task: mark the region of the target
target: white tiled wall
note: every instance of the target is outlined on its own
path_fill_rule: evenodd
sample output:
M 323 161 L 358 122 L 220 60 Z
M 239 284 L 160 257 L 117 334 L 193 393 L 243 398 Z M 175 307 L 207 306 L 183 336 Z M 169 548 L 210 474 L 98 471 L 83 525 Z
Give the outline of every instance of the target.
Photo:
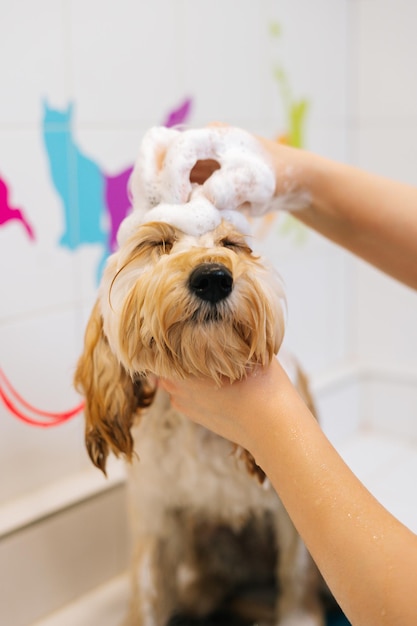
M 37 3 L 6 0 L 2 11 L 0 69 L 2 100 L 0 110 L 0 175 L 8 182 L 13 205 L 23 208 L 36 233 L 36 242 L 30 242 L 16 222 L 0 227 L 1 289 L 0 316 L 0 364 L 20 392 L 32 403 L 47 410 L 64 410 L 78 400 L 71 387 L 71 376 L 80 347 L 83 327 L 96 290 L 95 268 L 102 252 L 94 245 L 71 252 L 56 245 L 64 227 L 60 199 L 52 185 L 41 133 L 42 101 L 60 109 L 74 101 L 74 136 L 79 148 L 107 173 L 117 173 L 134 161 L 140 137 L 148 126 L 161 122 L 167 112 L 188 95 L 195 100 L 190 123 L 203 124 L 216 117 L 274 137 L 285 129 L 285 116 L 273 70 L 277 64 L 286 70 L 295 97 L 309 99 L 305 146 L 334 158 L 349 159 L 360 166 L 417 183 L 414 164 L 417 160 L 417 83 L 413 66 L 415 4 L 406 0 L 371 0 L 269 1 L 232 0 L 228 3 L 182 0 L 148 3 L 126 0 L 117 3 L 74 0 L 41 0 Z M 415 365 L 417 299 L 415 294 L 350 257 L 310 232 L 301 244 L 280 234 L 277 220 L 259 246 L 278 265 L 286 285 L 289 307 L 288 341 L 314 376 L 347 358 L 385 361 L 410 369 Z M 0 483 L 0 497 L 4 500 L 82 467 L 88 462 L 80 446 L 82 423 L 47 433 L 16 424 L 1 406 L 0 460 L 12 478 Z M 273 22 L 280 24 L 281 34 L 278 40 L 269 34 Z
M 354 0 L 352 4 L 350 81 L 351 85 L 349 142 L 352 161 L 359 166 L 417 186 L 417 76 L 414 62 L 417 52 L 415 32 L 417 21 L 417 5 L 409 0 Z M 356 260 L 352 265 L 351 298 L 350 338 L 352 355 L 376 366 L 375 377 L 369 387 L 368 417 L 374 427 L 388 429 L 391 434 L 415 437 L 417 433 L 417 324 L 417 293 Z
M 41 131 L 43 101 L 61 109 L 74 102 L 73 130 L 78 147 L 107 174 L 116 174 L 134 162 L 141 136 L 149 126 L 161 123 L 167 113 L 187 97 L 194 98 L 190 124 L 201 125 L 218 118 L 273 138 L 285 131 L 285 111 L 273 73 L 274 65 L 285 68 L 295 98 L 309 99 L 305 136 L 308 149 L 417 185 L 417 74 L 415 70 L 417 5 L 411 0 L 254 0 L 36 0 L 2 0 L 0 28 L 0 177 L 8 182 L 13 206 L 23 208 L 37 235 L 32 243 L 17 222 L 0 227 L 0 365 L 21 394 L 42 410 L 66 410 L 79 401 L 70 382 L 81 346 L 83 330 L 96 290 L 96 268 L 103 251 L 93 245 L 69 251 L 57 246 L 65 224 L 60 199 L 52 184 Z M 311 233 L 293 231 L 284 236 L 278 219 L 257 246 L 275 262 L 285 281 L 289 310 L 287 340 L 314 379 L 324 428 L 338 445 L 348 441 L 344 455 L 381 499 L 395 495 L 397 511 L 404 521 L 412 520 L 407 492 L 414 485 L 401 478 L 416 473 L 412 455 L 417 435 L 417 295 Z M 0 506 L 74 474 L 90 466 L 82 445 L 83 427 L 81 418 L 57 429 L 38 430 L 19 424 L 0 403 Z M 354 441 L 354 432 L 361 427 L 381 434 Z M 59 599 L 63 602 L 81 591 L 76 580 Z M 280 23 L 280 37 L 270 36 L 273 22 Z M 68 532 L 80 532 L 80 518 Z M 100 580 L 101 571 L 88 580 Z M 1 544 L 6 555 L 11 545 Z
M 0 621 L 6 626 L 25 626 L 83 594 L 90 588 L 92 579 L 97 586 L 125 569 L 128 562 L 128 547 L 124 489 L 119 488 L 100 495 L 67 510 L 65 515 L 52 516 L 39 524 L 35 524 L 0 542 Z M 91 626 L 99 623 L 92 619 Z
M 0 24 L 0 177 L 7 181 L 13 206 L 22 208 L 35 231 L 36 241 L 30 242 L 19 223 L 8 223 L 0 228 L 0 365 L 22 396 L 41 410 L 58 411 L 70 408 L 79 401 L 70 384 L 81 345 L 84 324 L 95 295 L 97 265 L 102 253 L 98 245 L 83 246 L 72 251 L 57 245 L 65 227 L 61 199 L 53 186 L 42 135 L 43 104 L 63 110 L 73 101 L 73 134 L 79 149 L 107 174 L 116 174 L 134 162 L 141 135 L 149 126 L 161 123 L 168 112 L 186 97 L 193 97 L 192 124 L 201 125 L 218 118 L 273 137 L 286 130 L 286 118 L 273 70 L 277 64 L 285 69 L 295 98 L 306 98 L 310 103 L 305 132 L 308 147 L 333 157 L 346 158 L 346 122 L 347 0 L 293 1 L 207 0 L 119 0 L 40 0 L 3 1 Z M 281 270 L 287 286 L 289 305 L 288 337 L 310 370 L 319 371 L 344 355 L 344 257 L 329 244 L 312 235 L 301 246 L 280 234 L 277 221 L 261 245 Z M 0 481 L 0 503 L 85 467 L 89 463 L 83 450 L 81 418 L 56 430 L 38 431 L 20 424 L 0 404 L 0 473 L 8 479 Z M 271 36 L 271 24 L 280 23 L 281 36 Z M 48 125 L 47 130 L 61 132 L 62 127 Z

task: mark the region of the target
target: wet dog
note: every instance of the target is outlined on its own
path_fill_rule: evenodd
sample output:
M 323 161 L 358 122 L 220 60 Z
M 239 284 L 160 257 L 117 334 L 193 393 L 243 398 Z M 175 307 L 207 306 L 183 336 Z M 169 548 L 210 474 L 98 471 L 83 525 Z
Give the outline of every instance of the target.
M 194 237 L 165 222 L 149 222 L 138 226 L 109 259 L 101 283 L 99 296 L 86 330 L 85 347 L 76 369 L 75 384 L 86 399 L 86 444 L 93 463 L 104 471 L 108 453 L 122 454 L 130 461 L 128 486 L 134 544 L 132 575 L 133 591 L 129 625 L 165 626 L 175 614 L 201 618 L 219 610 L 228 610 L 250 620 L 282 626 L 322 626 L 324 617 L 318 600 L 318 573 L 279 499 L 250 454 L 188 420 L 171 408 L 167 394 L 157 388 L 157 377 L 209 376 L 215 384 L 242 379 L 250 368 L 267 365 L 278 351 L 284 334 L 283 292 L 278 275 L 250 250 L 246 237 L 224 220 L 215 230 Z M 310 400 L 303 373 L 295 366 L 292 377 L 306 400 Z M 270 603 L 264 594 L 272 592 Z

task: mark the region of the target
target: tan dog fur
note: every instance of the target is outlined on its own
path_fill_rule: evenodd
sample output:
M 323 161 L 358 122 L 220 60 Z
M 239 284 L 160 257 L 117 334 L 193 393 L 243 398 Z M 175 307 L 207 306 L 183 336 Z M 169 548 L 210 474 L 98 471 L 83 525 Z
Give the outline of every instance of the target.
M 193 238 L 164 223 L 143 224 L 108 261 L 100 288 L 99 297 L 87 327 L 84 352 L 79 361 L 74 382 L 86 399 L 86 443 L 92 461 L 104 471 L 109 451 L 131 460 L 128 485 L 134 543 L 132 604 L 128 623 L 137 626 L 164 626 L 175 613 L 203 616 L 220 607 L 229 607 L 248 618 L 281 626 L 321 626 L 324 622 L 318 599 L 318 573 L 275 492 L 250 454 L 187 420 L 171 408 L 167 394 L 157 389 L 156 377 L 207 376 L 216 384 L 242 379 L 250 368 L 269 363 L 279 349 L 284 333 L 283 294 L 279 277 L 252 253 L 245 238 L 224 221 L 215 231 Z M 230 294 L 215 303 L 200 299 L 190 287 L 190 275 L 197 266 L 215 263 L 226 269 L 234 279 Z M 272 608 L 245 598 L 245 592 L 253 586 L 271 583 L 271 575 L 278 585 Z M 301 392 L 310 401 L 304 376 L 298 369 L 294 370 Z

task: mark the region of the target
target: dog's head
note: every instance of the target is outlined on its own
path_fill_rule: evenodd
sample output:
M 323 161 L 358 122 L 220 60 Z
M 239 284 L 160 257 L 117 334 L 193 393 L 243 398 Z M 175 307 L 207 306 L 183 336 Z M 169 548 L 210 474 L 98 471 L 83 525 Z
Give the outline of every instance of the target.
M 243 378 L 254 365 L 266 365 L 278 351 L 284 333 L 283 298 L 281 284 L 274 271 L 266 267 L 249 247 L 244 236 L 230 224 L 223 222 L 215 230 L 197 237 L 187 235 L 170 225 L 159 221 L 140 225 L 109 260 L 102 279 L 99 298 L 87 327 L 84 352 L 78 364 L 75 380 L 77 388 L 86 396 L 86 441 L 90 456 L 95 464 L 104 470 L 109 449 L 131 458 L 133 445 L 130 430 L 136 411 L 151 404 L 154 391 L 148 380 L 148 374 L 170 378 L 209 377 L 219 383 L 224 376 L 231 381 Z

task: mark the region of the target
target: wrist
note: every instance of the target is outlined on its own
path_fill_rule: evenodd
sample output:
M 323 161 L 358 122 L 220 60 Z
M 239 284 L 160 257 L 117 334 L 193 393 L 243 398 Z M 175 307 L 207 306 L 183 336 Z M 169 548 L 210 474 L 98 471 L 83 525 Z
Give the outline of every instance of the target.
M 293 208 L 286 209 L 308 226 L 327 236 L 329 224 L 335 228 L 340 217 L 339 213 L 340 205 L 338 198 L 339 181 L 343 179 L 345 166 L 340 163 L 334 162 L 320 155 L 301 149 L 289 147 L 284 147 L 285 153 L 281 154 L 280 159 L 275 160 L 277 183 L 276 193 L 278 203 L 280 194 L 284 194 L 289 191 L 298 200 L 298 204 L 293 201 Z M 285 165 L 280 166 L 280 161 Z M 284 176 L 281 172 L 286 171 Z
M 286 426 L 281 422 L 292 394 L 296 392 L 279 361 L 275 358 L 267 368 L 259 368 L 252 372 L 244 382 L 245 388 L 239 393 L 245 398 L 245 402 L 241 404 L 241 410 L 238 422 L 240 431 L 240 443 L 252 453 L 259 465 L 263 465 L 263 457 L 267 448 L 268 439 L 279 437 L 281 428 Z
M 276 182 L 274 196 L 268 211 L 285 211 L 295 215 L 311 208 L 317 201 L 316 195 L 321 186 L 315 182 L 320 173 L 320 157 L 301 149 L 283 145 L 275 141 L 262 139 L 263 146 L 268 153 Z

